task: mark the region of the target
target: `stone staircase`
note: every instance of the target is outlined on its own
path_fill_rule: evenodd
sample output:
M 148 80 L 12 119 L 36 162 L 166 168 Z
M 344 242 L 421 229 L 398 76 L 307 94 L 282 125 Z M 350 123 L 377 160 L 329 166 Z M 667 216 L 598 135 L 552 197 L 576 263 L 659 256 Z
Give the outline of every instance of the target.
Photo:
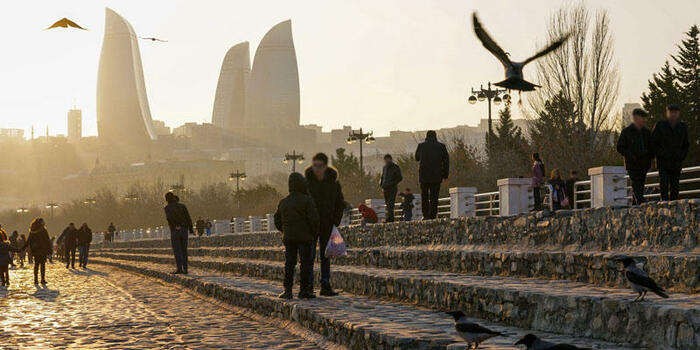
M 698 203 L 684 201 L 668 205 L 562 212 L 552 216 L 537 214 L 508 218 L 480 218 L 371 225 L 366 228 L 352 226 L 341 230 L 350 248 L 347 257 L 333 260 L 332 275 L 333 286 L 344 291 L 340 297 L 285 301 L 275 298 L 282 291 L 283 253 L 280 233 L 265 232 L 190 239 L 190 276 L 169 275 L 174 265 L 169 240 L 159 240 L 107 243 L 97 247 L 95 260 L 184 285 L 235 305 L 249 308 L 263 315 L 289 319 L 351 349 L 442 349 L 458 342 L 451 318 L 440 311 L 460 309 L 479 322 L 509 334 L 506 338 L 495 338 L 482 345 L 484 349 L 510 349 L 519 336 L 531 332 L 548 339 L 599 349 L 700 349 L 700 251 L 695 243 L 700 230 Z M 617 256 L 635 256 L 657 282 L 671 292 L 668 300 L 649 294 L 645 302 L 631 303 L 636 295 L 627 286 Z

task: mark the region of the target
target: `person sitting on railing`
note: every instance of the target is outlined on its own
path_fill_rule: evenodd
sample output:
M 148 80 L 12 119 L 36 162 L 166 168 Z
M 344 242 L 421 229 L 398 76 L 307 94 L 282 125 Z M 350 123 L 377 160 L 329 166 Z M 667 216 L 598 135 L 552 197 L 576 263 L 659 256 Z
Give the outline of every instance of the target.
M 414 206 L 413 202 L 415 197 L 411 192 L 411 188 L 405 188 L 404 192 L 403 192 L 398 195 L 403 198 L 401 208 L 403 213 L 404 221 L 412 221 L 412 214 Z
M 637 205 L 646 202 L 644 195 L 644 189 L 647 173 L 651 166 L 651 162 L 653 155 L 651 140 L 651 133 L 646 127 L 646 120 L 649 114 L 641 108 L 635 108 L 632 113 L 633 120 L 631 124 L 622 130 L 617 145 L 617 152 L 623 156 L 625 161 L 625 167 L 632 185 L 633 193 L 633 204 Z
M 565 188 L 566 186 L 560 174 L 560 170 L 555 168 L 551 172 L 550 179 L 546 182 L 552 188 L 551 196 L 551 200 L 552 210 L 557 210 L 561 209 L 562 205 L 568 204 L 568 201 L 565 196 L 566 191 Z
M 377 223 L 378 221 L 378 217 L 376 213 L 373 209 L 369 207 L 364 204 L 359 204 L 358 209 L 362 217 L 362 219 L 361 226 L 365 227 L 364 226 L 369 223 Z

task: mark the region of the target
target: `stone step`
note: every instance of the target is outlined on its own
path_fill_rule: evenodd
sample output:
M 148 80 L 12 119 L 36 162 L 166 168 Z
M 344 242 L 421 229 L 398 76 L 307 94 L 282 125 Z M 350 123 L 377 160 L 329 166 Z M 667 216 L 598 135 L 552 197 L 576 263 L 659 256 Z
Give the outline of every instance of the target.
M 332 279 L 334 286 L 355 294 L 381 298 L 389 298 L 432 308 L 447 309 L 460 308 L 477 317 L 513 326 L 541 331 L 584 336 L 613 342 L 667 349 L 691 349 L 700 346 L 700 295 L 674 294 L 668 299 L 662 299 L 650 294 L 646 302 L 635 303 L 631 302 L 636 295 L 630 289 L 611 289 L 577 282 L 478 276 L 432 271 L 396 270 L 350 266 L 333 266 Z M 283 263 L 226 258 L 190 257 L 190 266 L 272 280 L 281 280 L 283 273 Z M 151 262 L 172 265 L 173 258 L 161 255 L 128 254 L 102 252 L 99 256 L 126 261 Z
M 282 300 L 276 297 L 282 290 L 281 283 L 239 276 L 231 273 L 221 272 L 213 274 L 211 270 L 191 268 L 188 275 L 171 275 L 172 265 L 144 262 L 135 264 L 131 261 L 98 257 L 90 261 L 114 266 L 187 287 L 235 306 L 247 308 L 265 317 L 275 317 L 289 320 L 320 334 L 329 340 L 353 349 L 464 349 L 464 345 L 456 335 L 452 319 L 440 310 L 343 293 L 339 296 L 331 298 L 320 297 L 312 300 Z M 578 338 L 499 325 L 474 318 L 475 322 L 507 334 L 507 336 L 494 338 L 482 344 L 479 348 L 496 350 L 517 349 L 512 345 L 526 333 L 534 333 L 542 338 L 560 343 L 567 343 L 594 349 L 627 350 L 633 348 L 584 338 Z
M 660 286 L 667 286 L 667 291 L 692 294 L 697 294 L 700 289 L 700 253 L 666 252 L 637 253 L 597 252 L 517 250 L 493 249 L 476 246 L 416 246 L 414 247 L 384 247 L 349 249 L 347 257 L 335 259 L 333 264 L 342 265 L 352 265 L 405 270 L 433 270 L 446 272 L 465 273 L 486 276 L 503 276 L 565 280 L 570 280 L 619 288 L 626 288 L 628 284 L 624 277 L 621 263 L 615 259 L 621 255 L 632 256 L 645 263 L 645 268 Z M 284 261 L 284 247 L 204 247 L 187 249 L 191 256 L 225 257 L 261 260 Z M 172 248 L 104 248 L 107 252 L 153 254 L 172 254 Z

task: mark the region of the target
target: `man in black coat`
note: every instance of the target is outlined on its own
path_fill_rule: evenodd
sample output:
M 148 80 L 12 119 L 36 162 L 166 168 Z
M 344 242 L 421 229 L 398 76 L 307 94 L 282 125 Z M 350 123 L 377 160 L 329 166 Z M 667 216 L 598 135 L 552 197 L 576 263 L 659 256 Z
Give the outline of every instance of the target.
M 438 210 L 438 202 L 441 182 L 447 179 L 449 174 L 449 155 L 446 146 L 442 143 L 438 142 L 435 131 L 431 130 L 427 132 L 425 141 L 419 144 L 415 154 L 415 159 L 420 162 L 419 169 L 419 180 L 421 188 L 422 211 L 424 219 L 436 219 Z
M 625 166 L 632 184 L 633 192 L 633 204 L 638 205 L 645 202 L 644 194 L 644 190 L 647 173 L 651 165 L 651 161 L 653 157 L 653 153 L 651 141 L 651 132 L 646 127 L 646 120 L 649 114 L 642 109 L 637 108 L 632 111 L 633 120 L 631 124 L 622 130 L 617 145 L 617 152 L 623 156 L 625 161 Z
M 325 255 L 325 249 L 328 243 L 332 230 L 333 226 L 339 226 L 342 219 L 345 206 L 341 185 L 338 181 L 338 174 L 336 170 L 328 166 L 328 156 L 323 153 L 318 153 L 312 157 L 312 165 L 306 169 L 305 174 L 309 189 L 309 193 L 313 199 L 319 213 L 320 223 L 318 238 L 314 242 L 314 258 L 315 256 L 315 246 L 319 243 L 321 266 L 321 290 L 320 294 L 324 296 L 334 296 L 338 294 L 332 288 L 330 282 L 330 261 Z M 313 274 L 309 279 L 313 282 Z
M 76 251 L 78 244 L 78 231 L 73 222 L 71 222 L 64 230 L 60 236 L 59 235 L 58 241 L 62 243 L 64 247 L 64 251 L 66 262 L 66 268 L 74 268 L 75 259 Z
M 389 153 L 384 156 L 385 165 L 382 170 L 380 181 L 380 186 L 383 190 L 386 208 L 386 222 L 394 222 L 394 212 L 395 202 L 398 191 L 398 185 L 402 180 L 401 168 L 394 162 L 392 157 Z
M 295 267 L 299 256 L 300 264 L 300 287 L 299 298 L 314 298 L 312 280 L 308 280 L 313 274 L 313 262 L 314 242 L 318 233 L 320 224 L 319 217 L 313 198 L 308 194 L 307 183 L 303 175 L 295 172 L 289 175 L 289 195 L 280 201 L 278 208 L 274 216 L 274 223 L 276 228 L 283 233 L 283 241 L 285 248 L 285 261 L 284 292 L 279 297 L 285 299 L 291 299 Z
M 179 198 L 171 192 L 167 192 L 165 196 L 167 204 L 164 209 L 166 217 L 170 229 L 171 239 L 177 270 L 172 274 L 188 274 L 188 262 L 187 247 L 188 233 L 194 233 L 192 220 L 186 206 L 179 202 Z
M 678 199 L 679 193 L 679 185 L 682 163 L 688 154 L 689 148 L 688 128 L 686 123 L 680 120 L 680 107 L 672 104 L 667 107 L 666 115 L 666 119 L 656 123 L 652 135 L 652 145 L 655 154 L 660 177 L 660 189 L 661 199 L 665 201 Z

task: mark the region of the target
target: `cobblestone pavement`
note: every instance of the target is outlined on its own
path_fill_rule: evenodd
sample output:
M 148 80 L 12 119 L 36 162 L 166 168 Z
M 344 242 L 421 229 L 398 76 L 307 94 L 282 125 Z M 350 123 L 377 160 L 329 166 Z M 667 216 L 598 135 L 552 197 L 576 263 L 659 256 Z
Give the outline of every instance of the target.
M 239 310 L 196 296 L 177 287 L 111 267 L 101 266 L 92 266 L 87 270 L 68 270 L 59 263 L 47 264 L 47 286 L 33 286 L 33 271 L 29 268 L 10 270 L 11 287 L 0 287 L 0 349 L 58 348 L 181 349 L 318 349 L 317 345 L 285 325 L 264 322 Z

